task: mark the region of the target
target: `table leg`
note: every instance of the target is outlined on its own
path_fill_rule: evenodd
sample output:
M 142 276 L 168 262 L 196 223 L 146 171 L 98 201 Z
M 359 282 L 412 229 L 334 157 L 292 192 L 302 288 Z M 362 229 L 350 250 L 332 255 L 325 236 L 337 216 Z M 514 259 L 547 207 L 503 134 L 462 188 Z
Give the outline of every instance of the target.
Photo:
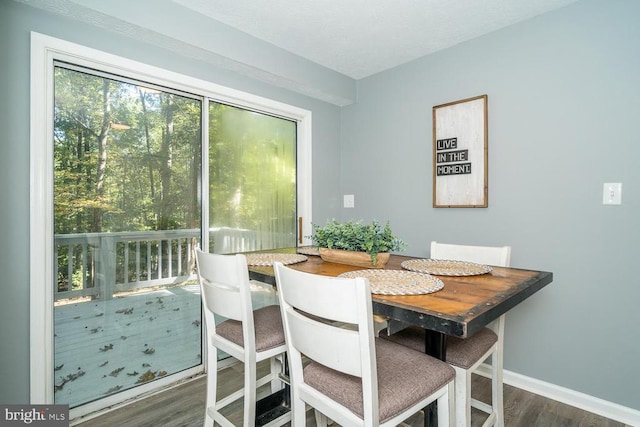
M 291 402 L 289 378 L 289 369 L 288 365 L 287 354 L 284 353 L 283 361 L 284 375 L 284 388 L 263 398 L 256 402 L 256 415 L 255 426 L 258 427 L 266 425 L 277 418 L 291 411 Z
M 425 353 L 444 361 L 446 360 L 446 352 L 447 336 L 444 334 L 430 330 L 425 329 Z M 438 426 L 437 409 L 437 402 L 436 400 L 424 409 L 424 427 Z

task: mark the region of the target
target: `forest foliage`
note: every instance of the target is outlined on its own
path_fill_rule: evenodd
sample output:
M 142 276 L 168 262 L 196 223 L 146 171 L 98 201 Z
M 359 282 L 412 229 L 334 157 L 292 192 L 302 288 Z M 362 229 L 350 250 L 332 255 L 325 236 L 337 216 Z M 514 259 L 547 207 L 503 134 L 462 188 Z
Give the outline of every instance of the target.
M 202 111 L 204 99 L 105 77 L 59 66 L 55 68 L 54 161 L 54 200 L 55 234 L 187 229 L 199 228 L 201 224 Z M 295 151 L 296 123 L 291 121 L 211 101 L 207 109 L 209 128 L 209 185 L 210 227 L 243 228 L 281 234 L 295 234 Z

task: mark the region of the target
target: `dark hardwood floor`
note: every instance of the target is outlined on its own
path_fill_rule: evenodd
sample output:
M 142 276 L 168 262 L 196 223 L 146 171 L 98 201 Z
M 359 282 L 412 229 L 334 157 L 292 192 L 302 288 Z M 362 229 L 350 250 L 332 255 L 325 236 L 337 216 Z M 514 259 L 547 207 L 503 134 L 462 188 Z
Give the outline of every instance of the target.
M 111 427 L 115 426 L 136 427 L 199 427 L 203 425 L 205 398 L 205 377 L 181 385 L 177 387 L 135 402 L 76 425 L 82 427 Z M 504 385 L 505 426 L 568 427 L 624 427 L 624 424 L 536 395 L 520 389 Z M 221 371 L 221 393 L 225 394 L 234 387 L 238 387 L 242 377 L 242 366 L 236 365 Z M 474 376 L 473 383 L 474 397 L 490 399 L 490 382 L 486 378 Z M 240 401 L 230 406 L 229 416 L 236 425 L 242 426 L 242 417 Z M 472 427 L 481 426 L 484 420 L 483 412 L 472 410 Z M 422 426 L 422 417 L 419 413 L 406 422 L 412 426 Z M 316 426 L 312 410 L 307 415 L 307 426 Z

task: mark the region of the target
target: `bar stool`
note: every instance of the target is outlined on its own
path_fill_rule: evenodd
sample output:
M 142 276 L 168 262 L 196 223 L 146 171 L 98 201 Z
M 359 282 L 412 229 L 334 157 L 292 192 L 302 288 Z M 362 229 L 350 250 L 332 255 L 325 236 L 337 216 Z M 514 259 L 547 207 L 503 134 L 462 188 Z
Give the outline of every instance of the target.
M 234 255 L 222 255 L 206 253 L 196 249 L 197 274 L 201 292 L 205 319 L 207 342 L 207 390 L 206 394 L 205 427 L 212 427 L 215 422 L 225 427 L 235 426 L 219 411 L 226 406 L 244 396 L 243 409 L 243 426 L 255 426 L 256 410 L 256 389 L 270 383 L 272 392 L 280 390 L 283 385 L 279 375 L 282 371 L 282 359 L 286 350 L 280 310 L 276 304 L 253 310 L 246 257 L 242 254 Z M 218 400 L 217 391 L 218 349 L 244 363 L 244 386 L 228 396 Z M 257 379 L 256 364 L 266 360 L 270 361 L 270 373 Z M 290 421 L 292 413 L 286 412 L 268 424 L 268 426 L 280 426 Z M 216 325 L 216 317 L 227 319 Z
M 504 426 L 503 400 L 503 345 L 505 316 L 502 315 L 488 326 L 467 339 L 460 339 L 453 337 L 448 337 L 447 344 L 446 360 L 454 367 L 456 373 L 455 386 L 455 421 L 457 426 L 471 426 L 471 407 L 478 408 L 489 415 L 483 426 L 494 425 L 500 427 Z M 496 247 L 444 244 L 432 241 L 430 257 L 434 259 L 443 259 L 465 261 L 497 266 L 508 267 L 510 263 L 510 246 Z M 491 356 L 492 405 L 471 398 L 471 375 L 481 364 L 486 363 Z M 423 329 L 415 327 L 410 327 L 390 336 L 384 331 L 379 334 L 383 338 L 401 344 L 418 351 L 424 351 L 425 343 L 425 333 Z
M 342 426 L 395 426 L 435 400 L 438 402 L 438 419 L 441 425 L 448 425 L 450 418 L 450 396 L 453 392 L 454 370 L 446 363 L 420 352 L 375 337 L 369 280 L 365 278 L 335 278 L 301 272 L 276 263 L 275 271 L 288 351 L 292 397 L 293 426 L 305 426 L 305 408 L 307 404 L 315 408 L 318 425 L 326 426 L 327 417 Z M 303 364 L 303 354 L 310 362 Z

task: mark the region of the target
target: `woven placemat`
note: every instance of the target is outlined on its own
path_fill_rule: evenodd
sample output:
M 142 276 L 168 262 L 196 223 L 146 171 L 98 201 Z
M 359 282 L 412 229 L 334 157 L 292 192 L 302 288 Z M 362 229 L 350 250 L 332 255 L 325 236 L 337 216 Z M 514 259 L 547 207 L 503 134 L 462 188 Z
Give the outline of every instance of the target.
M 401 266 L 406 269 L 411 271 L 436 275 L 447 276 L 469 276 L 486 274 L 492 271 L 492 267 L 486 265 L 462 261 L 434 259 L 416 259 L 402 262 Z
M 272 253 L 252 253 L 244 255 L 246 256 L 248 266 L 272 266 L 276 262 L 280 262 L 285 265 L 298 263 L 306 261 L 308 257 L 300 254 Z
M 320 256 L 319 248 L 314 246 L 300 246 L 302 247 L 297 247 L 296 252 L 300 254 L 312 256 Z
M 338 277 L 350 278 L 363 277 L 368 278 L 370 282 L 371 292 L 375 294 L 392 295 L 413 295 L 433 293 L 443 288 L 444 284 L 440 279 L 429 275 L 410 271 L 396 270 L 367 269 L 348 272 L 340 274 Z

